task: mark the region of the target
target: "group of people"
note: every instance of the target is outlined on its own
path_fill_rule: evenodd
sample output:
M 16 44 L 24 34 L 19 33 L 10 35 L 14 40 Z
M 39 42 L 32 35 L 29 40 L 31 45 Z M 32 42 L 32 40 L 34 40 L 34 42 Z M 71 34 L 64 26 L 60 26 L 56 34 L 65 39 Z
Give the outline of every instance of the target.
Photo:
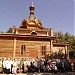
M 75 69 L 75 61 L 73 62 L 72 63 L 70 59 L 64 60 L 66 59 L 48 59 L 50 58 L 42 59 L 32 59 L 34 58 L 30 59 L 31 58 L 23 59 L 24 58 L 17 59 L 3 58 L 5 59 L 0 59 L 0 72 L 8 74 L 12 73 L 15 74 L 19 73 L 34 72 L 49 72 L 53 73 L 54 71 L 54 73 L 61 72 L 65 72 L 74 71 Z

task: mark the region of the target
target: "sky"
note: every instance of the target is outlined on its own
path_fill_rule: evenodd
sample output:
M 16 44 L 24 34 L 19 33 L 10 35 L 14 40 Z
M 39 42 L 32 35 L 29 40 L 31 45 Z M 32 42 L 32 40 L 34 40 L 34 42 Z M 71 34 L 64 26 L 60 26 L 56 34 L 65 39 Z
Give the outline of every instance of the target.
M 0 30 L 4 32 L 6 32 L 10 27 L 15 26 L 18 28 L 19 28 L 22 21 L 22 19 L 24 19 L 28 18 L 29 14 L 30 16 L 29 6 L 31 5 L 32 1 L 33 1 L 35 8 L 35 15 L 37 18 L 37 19 L 41 20 L 42 23 L 45 28 L 53 28 L 54 31 L 60 31 L 64 34 L 67 32 L 72 35 L 75 35 L 75 19 L 74 19 L 75 17 L 74 12 L 75 14 L 75 10 L 74 6 L 75 8 L 74 2 L 75 4 L 75 0 L 0 0 Z

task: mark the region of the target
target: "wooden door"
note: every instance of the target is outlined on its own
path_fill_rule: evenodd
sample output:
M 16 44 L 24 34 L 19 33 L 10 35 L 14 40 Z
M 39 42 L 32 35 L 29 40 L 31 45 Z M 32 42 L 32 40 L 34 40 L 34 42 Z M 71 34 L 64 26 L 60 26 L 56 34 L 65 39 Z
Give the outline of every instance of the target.
M 30 53 L 30 57 L 35 58 L 39 57 L 38 56 L 38 50 L 31 50 Z

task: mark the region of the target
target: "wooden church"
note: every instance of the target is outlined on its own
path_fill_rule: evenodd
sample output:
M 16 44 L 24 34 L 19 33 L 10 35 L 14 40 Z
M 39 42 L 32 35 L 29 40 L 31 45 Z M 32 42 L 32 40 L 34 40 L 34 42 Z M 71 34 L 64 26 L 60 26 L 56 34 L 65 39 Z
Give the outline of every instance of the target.
M 57 51 L 62 50 L 62 52 L 67 54 L 68 52 L 68 48 L 67 50 L 68 44 L 69 43 L 58 42 L 54 42 L 54 40 L 58 39 L 56 38 L 58 37 L 54 36 L 53 31 L 52 29 L 48 29 L 44 27 L 43 28 L 42 22 L 35 17 L 34 12 L 35 8 L 33 4 L 33 2 L 29 8 L 30 10 L 30 14 L 28 18 L 27 19 L 23 19 L 21 24 L 19 28 L 16 28 L 14 25 L 12 28 L 12 33 L 0 33 L 0 57 L 4 58 L 3 57 L 18 58 L 22 58 L 20 57 L 25 58 L 35 58 L 39 57 L 37 58 L 42 58 L 46 56 L 47 55 L 51 55 L 51 53 L 55 52 L 59 52 Z

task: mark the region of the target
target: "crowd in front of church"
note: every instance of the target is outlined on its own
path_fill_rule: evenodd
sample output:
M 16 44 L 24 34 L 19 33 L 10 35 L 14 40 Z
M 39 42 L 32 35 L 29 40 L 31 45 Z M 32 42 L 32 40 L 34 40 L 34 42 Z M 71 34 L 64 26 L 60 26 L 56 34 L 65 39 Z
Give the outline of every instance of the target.
M 0 72 L 3 73 L 8 74 L 12 73 L 10 74 L 15 74 L 16 75 L 18 73 L 35 72 L 49 72 L 53 73 L 62 72 L 70 72 L 75 70 L 75 60 L 74 62 L 70 62 L 72 61 L 68 59 L 67 60 L 63 59 L 47 59 L 49 58 L 45 59 L 32 59 L 34 58 L 30 59 L 30 58 L 25 59 L 21 58 L 23 59 L 19 58 L 21 59 L 17 59 L 3 58 L 5 59 L 0 59 Z

